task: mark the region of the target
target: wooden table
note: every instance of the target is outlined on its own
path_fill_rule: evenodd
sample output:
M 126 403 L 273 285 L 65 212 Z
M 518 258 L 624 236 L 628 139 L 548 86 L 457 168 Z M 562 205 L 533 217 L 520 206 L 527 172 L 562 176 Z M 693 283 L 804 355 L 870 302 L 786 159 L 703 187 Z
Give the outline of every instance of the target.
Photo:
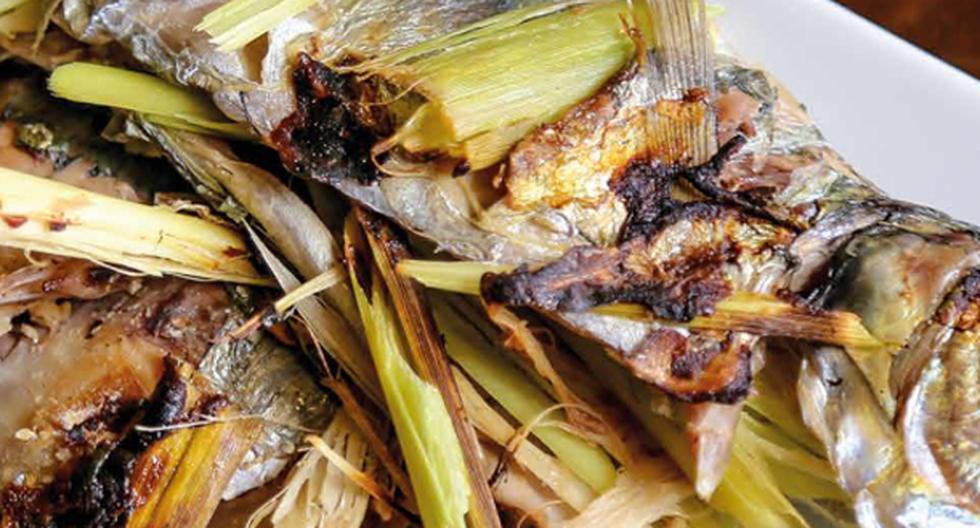
M 841 4 L 976 77 L 980 78 L 980 0 L 838 0 Z

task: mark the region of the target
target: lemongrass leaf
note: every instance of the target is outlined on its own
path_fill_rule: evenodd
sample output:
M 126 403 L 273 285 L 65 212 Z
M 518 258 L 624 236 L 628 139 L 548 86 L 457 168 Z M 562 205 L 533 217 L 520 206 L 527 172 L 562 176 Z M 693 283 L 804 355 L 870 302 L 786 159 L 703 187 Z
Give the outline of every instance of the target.
M 292 290 L 273 304 L 274 310 L 281 315 L 301 301 L 317 294 L 325 290 L 346 279 L 346 273 L 341 267 L 335 267 L 330 269 Z
M 270 281 L 258 274 L 247 258 L 248 250 L 242 238 L 235 231 L 202 219 L 177 213 L 165 207 L 149 206 L 109 197 L 51 180 L 0 168 L 0 232 L 0 245 L 87 259 L 130 269 L 135 272 L 156 276 L 170 274 L 205 280 L 217 280 L 266 286 Z
M 449 414 L 437 389 L 420 378 L 405 359 L 406 351 L 396 318 L 383 290 L 382 278 L 373 270 L 360 267 L 367 265 L 365 250 L 352 223 L 347 226 L 347 244 L 348 262 L 356 300 L 368 338 L 369 348 L 413 486 L 424 525 L 450 528 L 466 526 L 465 515 L 468 509 L 468 484 L 466 478 L 467 471 Z

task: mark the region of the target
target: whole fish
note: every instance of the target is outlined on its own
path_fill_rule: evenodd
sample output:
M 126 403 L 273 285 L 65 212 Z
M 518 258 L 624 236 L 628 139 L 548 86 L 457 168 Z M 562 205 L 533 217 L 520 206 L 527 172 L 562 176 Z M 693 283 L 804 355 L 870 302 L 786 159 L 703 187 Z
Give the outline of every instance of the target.
M 221 2 L 186 0 L 161 4 L 144 0 L 65 0 L 55 22 L 79 40 L 94 44 L 117 40 L 148 68 L 174 81 L 208 90 L 227 115 L 251 124 L 291 170 L 330 185 L 458 257 L 522 266 L 512 273 L 483 277 L 485 299 L 536 308 L 603 344 L 632 374 L 674 396 L 698 453 L 698 492 L 708 496 L 723 471 L 727 448 L 753 373 L 763 362 L 765 337 L 745 332 L 692 330 L 685 323 L 711 312 L 735 291 L 780 296 L 811 309 L 855 312 L 880 346 L 846 349 L 807 345 L 798 393 L 806 422 L 823 442 L 846 490 L 855 495 L 858 520 L 866 526 L 921 526 L 977 523 L 978 463 L 976 349 L 972 336 L 973 278 L 980 253 L 980 231 L 933 210 L 892 200 L 856 172 L 827 144 L 800 104 L 766 72 L 746 67 L 710 43 L 703 4 L 665 1 L 643 3 L 653 15 L 648 36 L 639 28 L 644 17 L 623 4 L 626 31 L 640 51 L 597 91 L 517 141 L 495 174 L 398 155 L 379 160 L 376 147 L 396 134 L 399 117 L 387 112 L 371 75 L 351 73 L 351 62 L 373 60 L 454 31 L 517 6 L 497 1 L 323 2 L 273 28 L 261 50 L 219 51 L 196 27 L 206 12 Z M 588 312 L 588 308 L 617 301 L 641 304 L 658 318 L 637 320 Z M 528 20 L 610 4 L 601 1 L 525 6 Z M 646 37 L 652 37 L 654 53 L 646 54 Z

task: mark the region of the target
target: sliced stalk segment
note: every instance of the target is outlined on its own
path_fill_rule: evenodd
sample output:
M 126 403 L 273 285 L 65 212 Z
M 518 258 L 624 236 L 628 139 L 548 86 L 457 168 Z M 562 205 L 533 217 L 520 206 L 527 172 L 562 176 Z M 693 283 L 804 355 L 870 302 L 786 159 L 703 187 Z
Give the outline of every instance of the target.
M 470 324 L 445 301 L 434 302 L 435 315 L 446 341 L 447 351 L 455 362 L 482 388 L 490 394 L 506 411 L 523 424 L 529 424 L 543 413 L 554 407 L 556 402 L 514 365 L 508 362 L 492 339 Z M 547 425 L 539 425 L 530 431 L 564 464 L 595 491 L 600 493 L 609 489 L 615 482 L 616 470 L 609 456 L 599 447 L 558 427 Z
M 115 108 L 139 113 L 149 121 L 164 126 L 236 139 L 254 139 L 254 136 L 246 125 L 229 121 L 211 102 L 206 96 L 172 84 L 151 75 L 103 65 L 77 62 L 57 67 L 49 77 L 49 88 L 54 95 L 72 101 Z
M 358 208 L 355 213 L 363 228 L 377 267 L 386 284 L 407 339 L 408 347 L 416 369 L 422 379 L 437 388 L 449 413 L 466 465 L 470 494 L 470 524 L 476 528 L 488 528 L 501 526 L 491 490 L 484 474 L 482 456 L 477 437 L 472 424 L 464 413 L 462 399 L 451 372 L 447 355 L 441 338 L 436 328 L 424 289 L 410 279 L 396 273 L 395 268 L 398 262 L 409 256 L 407 245 L 382 218 Z
M 288 19 L 298 14 L 317 3 L 317 0 L 233 0 L 207 14 L 194 30 L 207 32 L 212 38 L 211 42 L 217 46 L 220 51 L 234 51 L 253 41 Z
M 630 13 L 624 1 L 574 1 L 515 10 L 472 25 L 452 34 L 361 64 L 354 68 L 357 73 L 377 76 L 398 87 L 414 91 L 428 100 L 395 136 L 395 142 L 410 150 L 433 150 L 464 158 L 474 170 L 491 166 L 505 157 L 511 146 L 536 127 L 556 119 L 569 108 L 593 94 L 629 61 L 634 53 L 634 42 L 624 29 L 621 17 Z
M 357 303 L 367 336 L 370 351 L 413 487 L 424 525 L 451 528 L 464 528 L 469 499 L 466 464 L 451 419 L 438 390 L 418 376 L 406 359 L 408 353 L 404 335 L 400 333 L 396 316 L 384 290 L 383 280 L 370 264 L 370 253 L 354 219 L 349 217 L 345 230 L 347 261 Z
M 259 285 L 269 285 L 269 280 L 259 275 L 248 260 L 248 249 L 241 237 L 229 228 L 199 218 L 177 213 L 164 207 L 144 205 L 113 198 L 47 179 L 0 168 L 0 245 L 85 259 L 154 276 L 169 274 L 204 280 L 214 280 Z
M 691 328 L 734 331 L 766 336 L 786 337 L 860 348 L 872 348 L 883 346 L 863 325 L 858 315 L 849 312 L 813 310 L 770 296 L 748 292 L 737 292 L 718 302 L 712 315 L 696 317 L 686 325 Z M 399 264 L 398 271 L 432 288 L 473 295 L 480 294 L 480 279 L 484 273 L 500 273 L 514 268 L 490 263 L 406 260 Z M 648 319 L 653 317 L 644 306 L 633 304 L 611 304 L 593 308 L 596 313 L 631 318 Z

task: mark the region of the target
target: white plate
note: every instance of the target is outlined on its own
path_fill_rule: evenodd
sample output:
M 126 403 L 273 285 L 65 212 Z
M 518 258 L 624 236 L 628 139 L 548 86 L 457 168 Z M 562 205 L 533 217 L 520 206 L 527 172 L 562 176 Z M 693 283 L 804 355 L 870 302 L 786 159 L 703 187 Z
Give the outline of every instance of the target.
M 717 0 L 727 8 L 719 22 L 722 35 L 741 56 L 770 70 L 806 105 L 828 139 L 860 173 L 877 183 L 894 197 L 936 207 L 960 219 L 980 225 L 980 82 L 829 0 Z

